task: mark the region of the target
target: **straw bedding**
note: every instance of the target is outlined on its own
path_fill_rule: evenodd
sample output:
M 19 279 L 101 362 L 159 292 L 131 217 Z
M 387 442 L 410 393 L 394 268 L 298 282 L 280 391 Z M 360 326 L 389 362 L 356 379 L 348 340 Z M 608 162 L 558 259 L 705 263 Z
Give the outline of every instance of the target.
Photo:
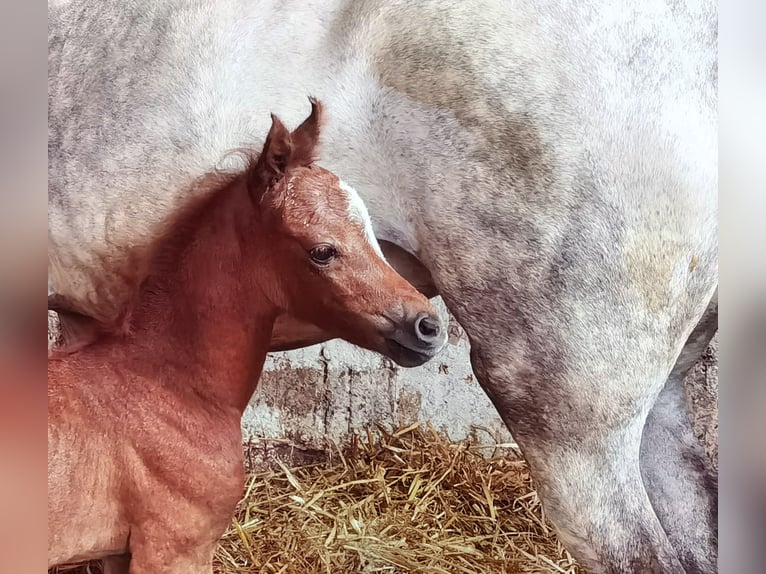
M 466 441 L 451 442 L 429 428 L 412 425 L 391 433 L 382 430 L 355 439 L 345 453 L 335 448 L 326 462 L 289 468 L 277 460 L 273 469 L 252 472 L 232 525 L 219 544 L 214 565 L 216 574 L 253 573 L 286 574 L 386 573 L 459 574 L 582 572 L 552 532 L 530 480 L 528 468 L 514 445 L 477 446 Z M 95 564 L 76 568 L 58 568 L 59 573 L 95 574 L 101 572 Z

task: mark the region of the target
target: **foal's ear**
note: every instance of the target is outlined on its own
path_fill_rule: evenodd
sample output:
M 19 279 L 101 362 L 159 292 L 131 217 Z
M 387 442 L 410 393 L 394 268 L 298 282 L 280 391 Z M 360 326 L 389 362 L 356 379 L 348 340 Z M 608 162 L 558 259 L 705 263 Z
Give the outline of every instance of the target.
M 308 97 L 311 104 L 311 112 L 308 118 L 298 127 L 293 131 L 291 135 L 294 148 L 291 164 L 295 166 L 308 166 L 316 160 L 316 150 L 319 139 L 323 117 L 323 106 L 316 98 Z
M 248 169 L 247 178 L 248 191 L 255 201 L 259 201 L 265 191 L 277 183 L 283 178 L 293 162 L 293 153 L 294 147 L 291 134 L 278 117 L 272 114 L 272 124 L 262 150 L 255 163 Z
M 271 115 L 272 125 L 266 139 L 261 153 L 253 165 L 248 169 L 247 178 L 248 189 L 251 196 L 256 202 L 260 200 L 265 191 L 276 184 L 292 169 L 302 166 L 307 166 L 314 162 L 321 126 L 323 109 L 321 103 L 314 98 L 309 98 L 312 108 L 311 113 L 307 119 L 291 133 L 275 115 Z

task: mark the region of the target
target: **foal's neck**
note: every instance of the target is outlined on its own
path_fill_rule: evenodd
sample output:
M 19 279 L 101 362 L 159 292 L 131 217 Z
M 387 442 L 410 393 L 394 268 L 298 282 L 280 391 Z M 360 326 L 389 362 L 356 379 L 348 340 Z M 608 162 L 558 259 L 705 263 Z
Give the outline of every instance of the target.
M 195 386 L 195 391 L 217 404 L 224 403 L 243 411 L 253 392 L 265 358 L 278 310 L 265 294 L 263 287 L 274 280 L 268 258 L 262 255 L 264 242 L 255 210 L 242 179 L 238 178 L 226 187 L 187 209 L 172 226 L 154 258 L 151 271 L 142 288 L 131 325 L 131 341 L 156 356 L 172 358 L 189 371 L 191 376 L 181 384 Z

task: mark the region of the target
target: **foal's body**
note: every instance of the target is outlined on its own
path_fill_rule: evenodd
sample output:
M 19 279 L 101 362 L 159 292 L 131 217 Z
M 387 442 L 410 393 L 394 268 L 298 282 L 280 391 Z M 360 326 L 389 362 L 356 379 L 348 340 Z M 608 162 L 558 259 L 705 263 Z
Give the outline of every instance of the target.
M 194 364 L 175 364 L 158 350 L 136 348 L 133 340 L 122 343 L 101 343 L 88 352 L 88 359 L 55 363 L 49 370 L 49 378 L 77 380 L 78 384 L 49 390 L 49 474 L 49 490 L 57 494 L 49 500 L 49 566 L 132 553 L 136 565 L 132 572 L 199 572 L 199 565 L 209 560 L 217 539 L 229 524 L 232 511 L 241 495 L 243 480 L 240 411 L 235 404 L 221 401 L 215 391 L 225 376 L 215 376 Z M 241 393 L 253 389 L 257 376 L 240 385 Z M 152 564 L 167 564 L 168 570 L 152 570 Z M 148 350 L 155 359 L 154 364 L 146 359 Z M 136 373 L 137 360 L 145 372 Z
M 233 509 L 242 492 L 243 477 L 240 417 L 255 387 L 267 351 L 276 310 L 260 292 L 237 288 L 237 282 L 212 268 L 236 270 L 237 247 L 231 222 L 224 220 L 233 210 L 206 210 L 207 223 L 195 235 L 198 248 L 157 278 L 150 278 L 142 289 L 152 297 L 141 296 L 133 316 L 131 333 L 124 337 L 108 336 L 63 360 L 49 362 L 49 489 L 54 491 L 49 508 L 49 547 L 56 550 L 49 557 L 50 564 L 122 554 L 131 548 L 134 561 L 143 562 L 142 551 L 168 566 L 168 572 L 195 572 L 187 562 L 213 550 L 199 543 L 200 534 L 224 532 L 231 515 L 217 509 Z M 186 541 L 190 548 L 164 547 L 168 540 Z M 237 192 L 226 200 L 247 201 L 246 195 Z M 211 292 L 215 292 L 215 307 L 205 302 Z M 230 230 L 226 237 L 215 231 L 216 227 Z M 217 536 L 207 536 L 213 545 Z M 83 541 L 93 545 L 83 549 Z
M 251 111 L 277 109 L 292 121 L 303 113 L 305 92 L 317 94 L 336 118 L 324 139 L 323 160 L 361 192 L 372 213 L 376 235 L 417 256 L 471 340 L 473 369 L 529 460 L 547 512 L 568 548 L 592 572 L 643 571 L 716 571 L 716 487 L 691 430 L 680 382 L 716 325 L 708 320 L 690 337 L 714 297 L 717 281 L 717 11 L 714 1 L 669 2 L 653 0 L 540 0 L 458 2 L 353 0 L 293 1 L 100 1 L 74 0 L 49 12 L 49 181 L 52 290 L 81 310 L 107 320 L 117 317 L 136 277 L 132 256 L 140 257 L 141 240 L 188 189 L 190 177 L 207 173 L 225 150 L 256 138 L 265 127 Z
M 242 491 L 243 475 L 240 419 L 260 375 L 276 317 L 287 310 L 353 342 L 384 353 L 401 364 L 411 366 L 426 362 L 443 344 L 446 333 L 429 302 L 383 261 L 374 238 L 367 232 L 368 216 L 353 191 L 331 174 L 309 163 L 314 149 L 304 150 L 302 164 L 272 174 L 269 167 L 296 155 L 308 136 L 315 138 L 319 128 L 309 129 L 319 112 L 315 111 L 279 150 L 280 126 L 276 124 L 256 165 L 205 200 L 193 202 L 175 220 L 159 246 L 133 309 L 128 334 L 108 334 L 79 351 L 48 363 L 48 486 L 49 564 L 130 554 L 130 574 L 210 574 L 213 548 L 226 527 Z M 114 558 L 109 564 L 123 572 L 127 562 Z

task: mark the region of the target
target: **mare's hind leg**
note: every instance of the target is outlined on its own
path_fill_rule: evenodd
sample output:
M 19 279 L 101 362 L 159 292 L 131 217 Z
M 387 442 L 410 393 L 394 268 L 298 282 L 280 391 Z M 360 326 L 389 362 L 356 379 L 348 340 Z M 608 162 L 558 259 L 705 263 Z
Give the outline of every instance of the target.
M 663 390 L 658 397 L 647 419 L 641 444 L 640 465 L 649 498 L 684 567 L 690 572 L 717 572 L 717 476 L 694 433 L 684 389 L 684 378 L 705 350 L 717 329 L 717 292 L 702 318 L 688 340 Z
M 500 260 L 476 270 L 468 259 L 452 266 L 443 263 L 437 268 L 468 269 L 468 278 L 439 277 L 445 301 L 470 336 L 472 369 L 527 458 L 541 500 L 564 545 L 591 574 L 626 572 L 684 573 L 679 558 L 651 504 L 641 473 L 639 460 L 642 434 L 648 413 L 663 388 L 686 333 L 685 327 L 693 317 L 701 288 L 693 290 L 688 304 L 663 309 L 663 316 L 632 293 L 627 277 L 622 283 L 619 266 L 603 281 L 599 275 L 611 271 L 606 262 L 580 270 L 573 267 L 550 285 L 536 278 L 545 276 L 545 271 L 528 272 L 516 281 L 512 259 Z M 512 250 L 496 245 L 491 250 L 495 259 Z M 643 287 L 652 295 L 652 276 Z M 538 254 L 524 261 L 543 260 Z M 555 289 L 563 283 L 568 290 Z
M 587 376 L 567 382 L 557 380 L 540 365 L 514 365 L 503 348 L 487 346 L 486 339 L 475 345 L 472 338 L 472 363 L 475 373 L 505 421 L 529 462 L 535 483 L 548 517 L 554 525 L 564 545 L 590 573 L 647 572 L 682 573 L 683 569 L 649 501 L 639 469 L 640 439 L 646 411 L 642 403 L 650 403 L 651 390 L 647 389 L 637 396 L 620 397 L 617 388 L 598 388 L 605 381 Z

